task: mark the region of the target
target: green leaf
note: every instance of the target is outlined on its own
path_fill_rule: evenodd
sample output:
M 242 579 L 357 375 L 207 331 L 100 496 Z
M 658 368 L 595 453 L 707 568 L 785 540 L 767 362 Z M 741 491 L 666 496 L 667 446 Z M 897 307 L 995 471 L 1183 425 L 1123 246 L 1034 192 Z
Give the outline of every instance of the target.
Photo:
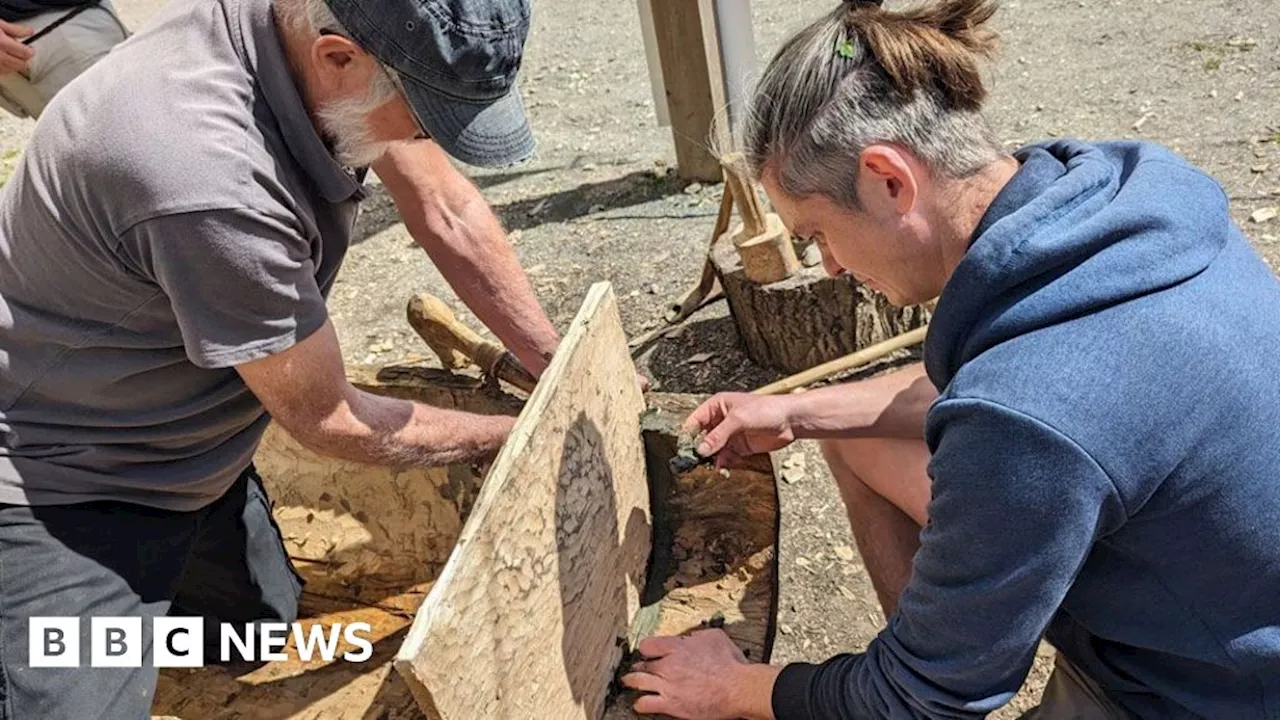
M 837 43 L 836 51 L 839 56 L 848 59 L 852 59 L 855 54 L 855 48 L 851 40 L 845 39 Z

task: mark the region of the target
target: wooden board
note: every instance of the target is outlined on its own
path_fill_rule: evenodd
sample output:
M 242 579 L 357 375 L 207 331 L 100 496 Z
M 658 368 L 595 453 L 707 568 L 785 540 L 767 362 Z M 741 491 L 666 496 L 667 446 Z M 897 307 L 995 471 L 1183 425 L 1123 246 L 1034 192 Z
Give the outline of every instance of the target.
M 651 0 L 652 13 L 677 161 L 679 178 L 702 182 L 717 182 L 723 177 L 719 159 L 713 149 L 727 146 L 727 117 L 716 118 L 726 112 L 726 95 L 716 22 L 714 0 Z
M 519 720 L 542 718 L 598 720 L 603 713 L 606 697 L 643 589 L 651 545 L 651 522 L 640 418 L 644 408 L 611 285 L 595 284 L 486 479 L 455 550 L 421 608 L 396 659 L 396 668 L 406 680 L 428 717 L 444 720 Z

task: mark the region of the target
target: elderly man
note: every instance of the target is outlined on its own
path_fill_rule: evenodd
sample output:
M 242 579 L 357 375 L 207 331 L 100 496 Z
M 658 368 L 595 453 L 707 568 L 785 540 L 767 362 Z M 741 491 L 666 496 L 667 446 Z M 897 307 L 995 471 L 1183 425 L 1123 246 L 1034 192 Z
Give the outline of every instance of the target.
M 479 165 L 505 165 L 529 156 L 533 143 L 514 84 L 527 31 L 528 7 L 522 0 L 426 4 L 409 0 L 198 0 L 173 4 L 145 30 L 113 50 L 50 103 L 0 200 L 0 693 L 0 718 L 146 717 L 156 676 L 148 658 L 141 668 L 67 670 L 30 667 L 27 623 L 32 616 L 199 616 L 218 621 L 292 620 L 300 590 L 250 462 L 269 416 L 318 452 L 375 464 L 422 465 L 459 461 L 491 453 L 505 440 L 512 419 L 472 415 L 359 392 L 348 383 L 325 299 L 350 240 L 367 164 L 382 177 L 409 227 L 462 297 L 534 373 L 543 371 L 558 341 L 490 210 L 442 153 Z M 87 665 L 90 622 L 80 625 Z

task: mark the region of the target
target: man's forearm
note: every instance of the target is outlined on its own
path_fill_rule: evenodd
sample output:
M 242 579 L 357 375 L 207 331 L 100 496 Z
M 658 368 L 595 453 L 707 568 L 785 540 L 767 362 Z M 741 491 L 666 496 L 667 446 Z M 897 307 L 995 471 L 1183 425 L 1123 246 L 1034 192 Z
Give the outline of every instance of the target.
M 395 201 L 411 235 L 427 252 L 462 301 L 530 371 L 539 376 L 550 361 L 561 338 L 539 304 L 524 271 L 500 223 L 475 186 L 454 168 L 437 145 L 426 140 L 395 145 L 374 167 Z
M 434 467 L 470 461 L 491 455 L 501 447 L 514 423 L 514 418 L 502 415 L 487 416 L 437 408 L 419 403 L 365 393 L 353 388 L 347 398 L 328 418 L 302 434 L 299 440 L 320 453 L 368 464 L 398 467 Z
M 807 392 L 794 397 L 795 407 L 792 428 L 797 439 L 830 439 L 864 437 L 922 438 L 926 413 L 938 394 L 925 373 L 923 364 L 914 364 L 895 372 L 868 380 L 844 384 Z

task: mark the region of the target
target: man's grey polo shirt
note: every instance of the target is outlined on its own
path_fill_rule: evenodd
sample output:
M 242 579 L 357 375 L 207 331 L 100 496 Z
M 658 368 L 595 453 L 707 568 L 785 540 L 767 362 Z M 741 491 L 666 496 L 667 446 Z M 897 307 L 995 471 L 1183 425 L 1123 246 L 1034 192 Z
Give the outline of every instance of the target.
M 111 498 L 175 510 L 197 509 L 221 495 L 251 459 L 269 418 L 232 366 L 283 351 L 326 323 L 325 298 L 349 244 L 361 185 L 335 161 L 312 125 L 286 64 L 268 0 L 185 0 L 171 4 L 147 29 L 128 40 L 61 92 L 39 122 L 19 167 L 0 193 L 0 504 L 56 504 Z

